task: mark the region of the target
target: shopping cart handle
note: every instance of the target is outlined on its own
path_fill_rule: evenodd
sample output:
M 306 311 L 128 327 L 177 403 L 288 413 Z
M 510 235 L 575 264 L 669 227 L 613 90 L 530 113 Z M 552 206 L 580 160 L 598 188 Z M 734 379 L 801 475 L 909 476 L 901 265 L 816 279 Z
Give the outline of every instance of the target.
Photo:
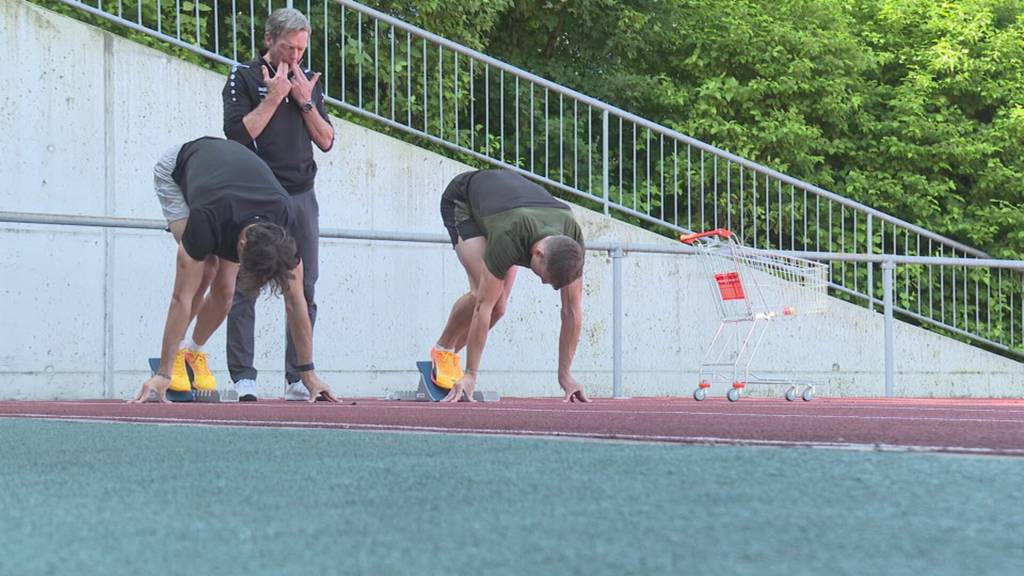
M 703 232 L 686 235 L 681 235 L 678 239 L 682 242 L 691 245 L 698 239 L 711 236 L 719 236 L 726 239 L 730 238 L 734 235 L 730 230 L 722 228 L 715 229 Z

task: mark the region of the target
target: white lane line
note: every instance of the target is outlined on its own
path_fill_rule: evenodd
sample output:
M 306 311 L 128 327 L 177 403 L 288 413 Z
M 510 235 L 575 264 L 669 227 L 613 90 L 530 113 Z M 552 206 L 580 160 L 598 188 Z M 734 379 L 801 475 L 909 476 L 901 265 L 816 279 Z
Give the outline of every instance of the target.
M 573 432 L 526 430 L 510 430 L 479 428 L 456 428 L 429 426 L 387 425 L 342 423 L 321 423 L 298 421 L 266 421 L 215 419 L 177 419 L 150 417 L 62 416 L 42 414 L 26 414 L 17 416 L 22 418 L 75 422 L 100 422 L 124 424 L 152 424 L 209 427 L 304 429 L 335 429 L 365 431 L 430 433 L 437 434 L 543 437 L 618 441 L 741 446 L 791 447 L 819 448 L 867 452 L 952 453 L 982 455 L 1024 456 L 1024 449 L 1006 449 L 960 446 L 936 445 L 906 445 L 882 443 L 866 443 L 774 440 L 695 436 L 624 434 L 593 434 Z

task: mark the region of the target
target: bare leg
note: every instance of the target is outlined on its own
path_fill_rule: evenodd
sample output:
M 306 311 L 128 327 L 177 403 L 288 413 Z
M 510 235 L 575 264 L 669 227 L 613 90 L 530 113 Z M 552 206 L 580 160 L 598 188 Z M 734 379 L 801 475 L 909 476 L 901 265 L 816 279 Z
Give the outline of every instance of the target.
M 239 264 L 222 260 L 217 267 L 217 273 L 213 280 L 209 296 L 204 300 L 202 309 L 198 313 L 198 317 L 193 333 L 193 339 L 198 345 L 202 346 L 223 322 L 227 315 L 232 303 Z
M 483 265 L 483 254 L 486 247 L 486 237 L 477 237 L 466 240 L 461 238 L 455 247 L 456 253 L 467 274 L 470 287 L 470 291 L 459 298 L 454 304 L 445 327 L 438 341 L 438 345 L 446 348 L 458 350 L 465 344 L 475 305 L 475 293 L 477 288 L 480 269 Z
M 504 314 L 507 308 L 507 303 L 516 278 L 517 268 L 511 267 L 506 273 L 503 283 L 503 291 L 501 296 L 492 311 L 489 330 L 494 327 Z M 457 352 L 463 349 L 467 343 L 469 327 L 472 318 L 473 306 L 475 302 L 473 294 L 467 294 L 471 299 L 468 308 L 469 315 L 465 323 L 465 330 L 458 334 L 453 346 L 448 346 Z

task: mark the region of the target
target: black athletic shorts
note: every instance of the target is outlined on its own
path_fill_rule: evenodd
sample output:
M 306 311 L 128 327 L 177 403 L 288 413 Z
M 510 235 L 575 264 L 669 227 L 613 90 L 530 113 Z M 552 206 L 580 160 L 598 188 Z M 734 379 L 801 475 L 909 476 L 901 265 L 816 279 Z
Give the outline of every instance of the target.
M 449 184 L 442 195 L 440 205 L 442 221 L 449 234 L 453 248 L 457 244 L 460 238 L 465 240 L 477 237 L 484 236 L 484 232 L 473 218 L 470 209 L 468 197 L 468 186 L 471 178 L 478 172 L 474 171 L 458 175 Z

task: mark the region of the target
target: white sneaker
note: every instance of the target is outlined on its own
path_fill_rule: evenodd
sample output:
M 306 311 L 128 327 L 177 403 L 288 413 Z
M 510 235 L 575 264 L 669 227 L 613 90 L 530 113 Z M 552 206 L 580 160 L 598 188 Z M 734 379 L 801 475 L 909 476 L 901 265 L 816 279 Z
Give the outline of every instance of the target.
M 242 379 L 235 383 L 235 387 L 238 394 L 239 401 L 244 402 L 254 402 L 258 400 L 257 391 L 257 385 L 255 379 Z
M 301 381 L 290 383 L 286 383 L 285 387 L 284 396 L 285 400 L 290 401 L 309 401 L 309 391 Z

